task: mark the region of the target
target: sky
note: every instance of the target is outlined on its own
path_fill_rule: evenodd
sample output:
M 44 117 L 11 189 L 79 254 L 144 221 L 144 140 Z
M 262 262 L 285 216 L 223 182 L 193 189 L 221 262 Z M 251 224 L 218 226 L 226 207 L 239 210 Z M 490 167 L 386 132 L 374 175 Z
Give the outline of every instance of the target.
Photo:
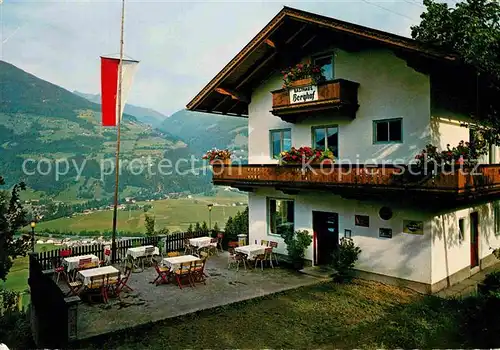
M 418 24 L 420 14 L 424 9 L 421 0 L 389 0 L 383 1 L 363 0 L 310 2 L 276 1 L 217 1 L 183 2 L 165 1 L 137 1 L 127 0 L 125 18 L 125 56 L 141 61 L 128 99 L 129 103 L 151 108 L 168 115 L 184 107 L 285 5 L 405 36 L 410 36 L 410 26 Z M 91 1 L 62 0 L 56 1 L 42 1 L 4 0 L 0 7 L 0 58 L 34 75 L 70 90 L 96 94 L 100 89 L 100 56 L 118 54 L 119 46 L 121 7 L 121 0 Z M 448 0 L 450 6 L 458 0 Z

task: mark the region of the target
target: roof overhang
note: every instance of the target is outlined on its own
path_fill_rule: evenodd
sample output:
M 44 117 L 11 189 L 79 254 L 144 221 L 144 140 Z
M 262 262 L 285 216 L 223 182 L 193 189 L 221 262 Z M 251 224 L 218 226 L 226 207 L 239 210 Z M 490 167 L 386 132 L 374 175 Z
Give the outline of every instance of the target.
M 187 110 L 241 116 L 248 116 L 248 105 L 252 91 L 278 69 L 284 68 L 299 61 L 305 55 L 323 50 L 327 47 L 332 46 L 351 51 L 358 51 L 365 48 L 385 47 L 395 51 L 400 57 L 428 61 L 456 62 L 457 58 L 409 38 L 350 23 L 288 7 L 284 7 L 213 79 L 187 104 Z

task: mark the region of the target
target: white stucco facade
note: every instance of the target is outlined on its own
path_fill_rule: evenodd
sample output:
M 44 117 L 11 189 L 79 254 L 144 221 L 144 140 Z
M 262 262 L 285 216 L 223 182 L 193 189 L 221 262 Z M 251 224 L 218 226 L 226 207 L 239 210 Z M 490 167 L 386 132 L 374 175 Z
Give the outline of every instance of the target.
M 449 143 L 453 148 L 460 140 L 469 141 L 469 130 L 459 124 L 468 119 L 462 115 L 432 106 L 431 88 L 429 76 L 416 71 L 388 50 L 369 50 L 353 53 L 335 49 L 334 69 L 336 78 L 345 79 L 359 83 L 358 100 L 360 106 L 354 119 L 326 113 L 309 117 L 297 123 L 287 123 L 272 114 L 272 91 L 282 88 L 281 76 L 275 74 L 253 92 L 249 109 L 249 164 L 272 164 L 278 162 L 271 157 L 270 130 L 290 129 L 292 147 L 312 146 L 311 128 L 315 126 L 338 126 L 339 162 L 366 163 L 407 163 L 427 145 L 431 143 L 444 150 Z M 328 192 L 301 192 L 296 195 L 286 195 L 274 189 L 257 188 L 249 196 L 249 242 L 264 240 L 279 242 L 278 253 L 286 254 L 286 247 L 281 237 L 269 233 L 268 199 L 292 199 L 294 203 L 294 230 L 307 230 L 313 235 L 312 211 L 320 211 L 338 213 L 338 237 L 342 237 L 345 229 L 351 230 L 353 240 L 362 250 L 356 269 L 366 272 L 418 283 L 428 286 L 441 283 L 444 279 L 469 267 L 471 263 L 469 222 L 470 212 L 478 211 L 479 218 L 479 260 L 492 256 L 490 247 L 500 248 L 500 234 L 495 231 L 493 205 L 488 203 L 474 207 L 437 213 L 390 203 L 346 199 Z M 373 121 L 393 118 L 402 118 L 402 142 L 381 144 L 373 142 Z M 423 235 L 416 235 L 403 232 L 403 219 L 423 222 Z M 379 210 L 384 205 L 392 208 L 395 216 L 386 221 L 379 218 Z M 370 227 L 355 226 L 354 217 L 357 214 L 370 216 Z M 500 151 L 496 148 L 492 154 L 484 157 L 481 163 L 499 163 Z M 458 220 L 464 216 L 465 222 L 464 240 L 458 242 Z M 379 228 L 392 228 L 392 238 L 379 238 Z M 306 258 L 314 263 L 314 245 L 306 250 Z
M 311 146 L 311 127 L 321 125 L 339 125 L 339 159 L 347 161 L 365 163 L 369 162 L 392 161 L 396 163 L 406 162 L 411 159 L 430 142 L 430 84 L 428 76 L 417 72 L 407 66 L 405 61 L 397 57 L 390 51 L 382 50 L 351 53 L 335 49 L 335 77 L 345 79 L 359 83 L 358 98 L 360 106 L 355 118 L 324 115 L 310 118 L 298 123 L 288 123 L 271 114 L 272 104 L 272 91 L 282 87 L 282 79 L 280 75 L 275 75 L 253 92 L 249 109 L 249 164 L 267 164 L 277 162 L 270 157 L 269 130 L 291 128 L 292 146 Z M 403 118 L 403 143 L 373 144 L 373 120 Z
M 265 240 L 278 242 L 278 253 L 286 255 L 286 246 L 281 237 L 269 232 L 267 205 L 268 199 L 294 199 L 295 230 L 308 230 L 313 236 L 312 227 L 312 211 L 334 212 L 339 214 L 339 236 L 342 237 L 345 229 L 351 230 L 353 240 L 363 250 L 357 263 L 356 268 L 363 271 L 429 284 L 431 283 L 431 233 L 430 218 L 417 210 L 406 208 L 394 209 L 394 217 L 386 221 L 381 219 L 378 214 L 380 208 L 384 205 L 392 205 L 391 203 L 369 202 L 345 199 L 330 193 L 313 192 L 295 195 L 285 195 L 281 192 L 270 189 L 260 189 L 253 193 L 249 194 L 249 239 L 251 243 Z M 424 221 L 424 235 L 416 235 L 403 233 L 403 220 Z M 355 226 L 355 214 L 370 216 L 370 227 Z M 392 238 L 380 238 L 378 228 L 392 228 Z M 313 261 L 313 254 L 314 244 L 306 250 L 306 259 Z
M 468 268 L 471 264 L 471 213 L 478 212 L 478 254 L 479 260 L 485 259 L 492 254 L 492 248 L 496 248 L 500 247 L 500 231 L 496 231 L 495 220 L 498 220 L 494 212 L 494 203 L 487 203 L 434 216 L 430 224 L 432 233 L 432 283 L 436 283 L 464 269 Z M 460 234 L 459 223 L 459 219 L 463 219 L 463 226 L 464 230 L 463 235 Z

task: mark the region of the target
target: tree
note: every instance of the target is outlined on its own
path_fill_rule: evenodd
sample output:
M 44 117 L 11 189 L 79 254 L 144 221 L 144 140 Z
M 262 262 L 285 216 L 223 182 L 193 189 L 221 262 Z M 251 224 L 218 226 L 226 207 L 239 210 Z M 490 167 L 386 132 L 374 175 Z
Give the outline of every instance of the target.
M 206 221 L 203 221 L 201 228 L 201 232 L 205 235 L 208 235 L 209 233 L 209 229 L 207 224 Z
M 198 221 L 195 225 L 194 231 L 196 234 L 200 234 L 201 232 L 201 227 L 199 222 Z
M 23 208 L 19 196 L 19 192 L 25 189 L 25 183 L 15 184 L 9 197 L 8 191 L 0 191 L 0 279 L 5 281 L 8 273 L 13 263 L 13 259 L 19 256 L 25 256 L 30 246 L 30 236 L 24 236 L 18 239 L 14 237 L 15 233 L 21 228 L 27 224 L 26 216 L 26 212 Z M 0 185 L 4 184 L 4 179 L 0 176 Z
M 421 16 L 422 20 L 420 24 L 411 28 L 413 38 L 424 43 L 437 46 L 450 53 L 455 54 L 467 65 L 473 67 L 477 75 L 479 103 L 475 111 L 471 111 L 475 120 L 480 122 L 481 126 L 465 125 L 474 129 L 479 138 L 487 141 L 479 147 L 486 148 L 487 143 L 491 144 L 500 145 L 500 101 L 498 97 L 500 93 L 500 3 L 496 0 L 469 0 L 458 2 L 454 8 L 449 6 L 445 3 L 439 3 L 433 0 L 423 0 L 426 10 Z
M 193 226 L 194 225 L 190 224 L 187 230 L 187 234 L 191 235 L 195 232 L 193 230 Z
M 215 222 L 213 227 L 213 231 L 217 233 L 220 232 L 220 229 L 217 222 Z
M 154 217 L 149 215 L 145 215 L 145 221 L 146 235 L 150 236 L 154 236 L 155 234 L 155 219 Z

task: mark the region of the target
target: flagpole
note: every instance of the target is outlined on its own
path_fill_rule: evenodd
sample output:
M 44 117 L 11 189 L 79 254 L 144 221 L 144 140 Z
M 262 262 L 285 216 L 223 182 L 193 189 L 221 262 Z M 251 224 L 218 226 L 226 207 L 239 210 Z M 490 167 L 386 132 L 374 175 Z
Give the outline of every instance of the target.
M 113 212 L 112 235 L 112 258 L 111 256 L 112 263 L 116 263 L 117 253 L 116 235 L 117 221 L 118 197 L 119 193 L 119 175 L 120 171 L 119 162 L 120 147 L 121 125 L 121 118 L 122 112 L 121 108 L 122 88 L 122 65 L 123 57 L 124 35 L 125 0 L 122 0 L 121 22 L 120 43 L 120 52 L 118 72 L 118 85 L 117 108 L 118 113 L 117 126 L 117 139 L 116 148 L 115 171 L 115 182 L 114 203 Z

